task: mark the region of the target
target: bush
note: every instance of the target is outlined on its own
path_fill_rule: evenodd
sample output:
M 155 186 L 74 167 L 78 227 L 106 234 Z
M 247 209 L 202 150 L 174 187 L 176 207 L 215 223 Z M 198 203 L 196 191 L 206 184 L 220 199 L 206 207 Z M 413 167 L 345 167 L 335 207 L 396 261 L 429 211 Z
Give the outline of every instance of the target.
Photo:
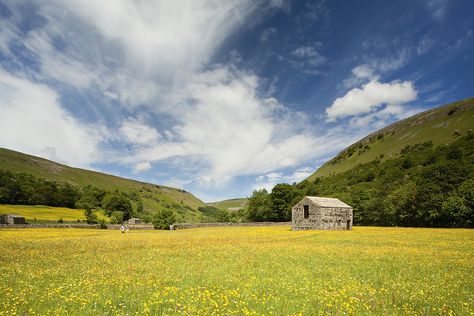
M 96 216 L 95 212 L 89 209 L 85 209 L 84 211 L 84 215 L 86 218 L 86 222 L 89 224 L 96 224 L 98 221 L 97 214 Z
M 123 221 L 123 213 L 119 211 L 114 211 L 111 213 L 111 217 L 110 222 L 112 224 L 121 224 Z
M 108 229 L 107 224 L 105 220 L 101 219 L 100 221 L 99 219 L 99 225 L 100 223 L 99 229 Z
M 166 230 L 170 228 L 168 227 L 176 221 L 175 216 L 173 212 L 174 211 L 168 210 L 170 209 L 167 209 L 160 211 L 154 216 L 153 220 L 153 224 L 155 229 L 164 229 Z
M 61 217 L 58 221 L 58 223 L 63 223 L 64 221 Z

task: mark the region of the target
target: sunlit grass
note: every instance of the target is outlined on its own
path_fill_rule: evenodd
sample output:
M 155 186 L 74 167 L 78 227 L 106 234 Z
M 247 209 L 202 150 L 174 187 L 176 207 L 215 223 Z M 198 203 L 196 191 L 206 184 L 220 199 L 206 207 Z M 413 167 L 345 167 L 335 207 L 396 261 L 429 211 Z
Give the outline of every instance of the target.
M 0 230 L 0 315 L 21 314 L 91 314 L 145 315 L 149 314 L 222 315 L 259 315 L 264 314 L 287 315 L 344 314 L 367 315 L 470 315 L 474 314 L 474 254 L 474 230 L 463 230 L 357 227 L 352 231 L 290 231 L 289 227 L 213 228 L 170 231 L 131 231 L 123 235 L 117 231 L 58 229 Z
M 65 221 L 77 221 L 78 219 L 82 221 L 86 219 L 83 210 L 79 209 L 72 209 L 64 207 L 54 207 L 38 205 L 0 205 L 0 214 L 18 214 L 24 216 L 27 221 L 32 221 L 35 219 L 39 221 L 57 221 L 62 218 Z M 100 212 L 97 212 L 98 218 L 100 219 L 109 220 L 106 216 Z

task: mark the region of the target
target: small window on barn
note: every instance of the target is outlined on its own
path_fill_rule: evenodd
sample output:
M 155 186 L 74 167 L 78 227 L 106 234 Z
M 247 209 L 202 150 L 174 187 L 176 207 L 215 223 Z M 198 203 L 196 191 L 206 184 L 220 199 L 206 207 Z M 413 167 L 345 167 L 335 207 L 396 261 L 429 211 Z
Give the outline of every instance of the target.
M 304 210 L 304 219 L 308 219 L 309 217 L 309 205 L 305 205 L 303 206 Z

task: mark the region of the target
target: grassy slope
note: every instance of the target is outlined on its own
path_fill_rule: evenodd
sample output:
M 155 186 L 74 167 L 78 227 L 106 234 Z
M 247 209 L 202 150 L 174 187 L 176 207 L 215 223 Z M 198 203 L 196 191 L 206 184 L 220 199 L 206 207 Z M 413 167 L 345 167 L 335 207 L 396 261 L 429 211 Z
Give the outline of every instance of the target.
M 207 203 L 207 205 L 215 207 L 224 210 L 237 210 L 237 208 L 243 208 L 248 203 L 248 199 L 246 198 L 235 198 L 237 199 L 232 199 L 215 202 Z
M 458 130 L 463 134 L 468 130 L 474 128 L 474 98 L 470 98 L 465 100 L 457 102 L 424 112 L 395 123 L 372 134 L 366 137 L 342 151 L 339 155 L 326 163 L 307 179 L 311 181 L 318 177 L 324 177 L 333 174 L 337 174 L 351 169 L 356 165 L 369 162 L 374 160 L 382 154 L 384 155 L 384 160 L 396 157 L 405 146 L 428 141 L 432 141 L 435 147 L 442 144 L 447 144 L 457 139 L 457 137 L 454 133 Z M 365 151 L 360 151 L 359 146 L 369 145 L 369 149 Z M 351 156 L 346 155 L 351 148 L 355 148 L 354 154 Z M 380 134 L 383 134 L 383 138 L 377 139 Z M 455 112 L 450 115 L 447 115 L 454 110 Z M 338 159 L 338 163 L 333 163 Z
M 86 220 L 82 210 L 78 209 L 72 209 L 64 207 L 54 207 L 38 205 L 33 206 L 29 205 L 0 205 L 0 214 L 18 214 L 24 216 L 27 221 L 30 221 L 36 218 L 39 221 L 56 221 L 61 218 L 65 221 L 69 221 Z M 108 217 L 99 212 L 97 214 L 99 219 L 108 220 Z
M 65 182 L 78 186 L 92 185 L 109 191 L 118 190 L 127 192 L 132 190 L 141 191 L 144 207 L 154 211 L 162 209 L 172 204 L 176 204 L 188 206 L 195 210 L 204 203 L 190 193 L 178 189 L 150 184 L 106 174 L 77 168 L 70 167 L 37 157 L 6 149 L 0 147 L 0 169 L 8 170 L 12 172 L 25 173 L 31 174 L 38 177 Z M 182 214 L 184 220 L 192 220 L 197 218 L 201 215 L 197 212 L 191 211 Z

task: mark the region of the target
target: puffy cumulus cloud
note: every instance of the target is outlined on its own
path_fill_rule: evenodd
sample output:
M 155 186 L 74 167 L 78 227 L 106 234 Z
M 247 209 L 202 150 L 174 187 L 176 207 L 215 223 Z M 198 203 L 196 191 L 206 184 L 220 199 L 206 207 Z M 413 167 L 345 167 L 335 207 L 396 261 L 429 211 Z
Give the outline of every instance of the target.
M 150 146 L 157 143 L 160 136 L 156 129 L 147 124 L 142 118 L 129 118 L 123 121 L 119 129 L 120 134 L 125 142 L 132 144 L 139 145 L 146 145 Z
M 273 98 L 263 98 L 258 95 L 259 80 L 255 75 L 238 71 L 228 67 L 220 67 L 196 75 L 180 95 L 176 95 L 175 106 L 166 113 L 176 121 L 173 128 L 174 140 L 163 140 L 155 146 L 138 149 L 133 156 L 124 159 L 125 163 L 134 163 L 142 161 L 157 161 L 178 156 L 185 157 L 188 164 L 199 166 L 197 177 L 204 183 L 216 183 L 228 180 L 235 176 L 261 173 L 297 164 L 315 154 L 314 146 L 315 140 L 310 131 L 305 129 L 305 118 L 300 114 L 290 112 Z M 300 122 L 294 125 L 294 119 Z
M 143 172 L 151 169 L 151 164 L 148 162 L 139 162 L 141 163 L 137 163 L 134 167 L 134 172 L 137 173 Z
M 361 64 L 363 65 L 356 66 L 356 67 L 352 69 L 352 74 L 357 78 L 365 78 L 363 79 L 370 78 L 368 79 L 376 77 L 375 76 L 373 70 L 370 66 L 366 64 Z
M 14 76 L 0 69 L 0 124 L 1 128 L 0 139 L 0 144 L 8 148 L 21 151 L 77 166 L 87 166 L 98 159 L 98 145 L 104 136 L 104 129 L 98 126 L 85 125 L 74 118 L 62 108 L 58 101 L 57 93 L 45 85 L 34 83 L 26 79 Z
M 337 119 L 351 116 L 355 116 L 368 113 L 374 111 L 379 110 L 381 106 L 385 104 L 391 106 L 401 105 L 417 98 L 417 92 L 411 81 L 394 81 L 390 83 L 382 83 L 375 79 L 365 84 L 360 88 L 354 88 L 348 92 L 342 97 L 336 99 L 326 110 L 327 119 L 331 122 Z

